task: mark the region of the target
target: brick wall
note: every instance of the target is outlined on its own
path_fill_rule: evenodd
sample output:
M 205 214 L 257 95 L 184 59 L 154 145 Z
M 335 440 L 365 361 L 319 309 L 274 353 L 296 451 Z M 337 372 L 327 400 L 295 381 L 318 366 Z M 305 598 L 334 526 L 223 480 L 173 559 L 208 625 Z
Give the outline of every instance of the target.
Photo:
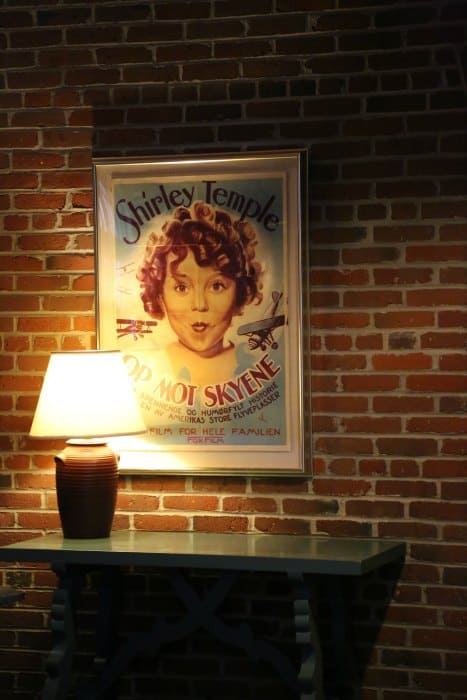
M 466 697 L 465 538 L 465 391 L 465 274 L 467 221 L 465 143 L 466 107 L 466 5 L 460 0 L 398 2 L 394 0 L 202 0 L 190 2 L 134 0 L 3 0 L 0 9 L 1 84 L 0 139 L 0 321 L 2 354 L 0 360 L 0 542 L 6 543 L 58 528 L 51 457 L 57 445 L 33 442 L 27 435 L 49 353 L 54 350 L 95 347 L 92 156 L 307 146 L 310 151 L 310 194 L 311 364 L 313 372 L 314 479 L 166 477 L 122 478 L 115 527 L 391 537 L 408 541 L 408 557 L 401 572 L 381 572 L 377 579 L 363 580 L 352 601 L 365 700 L 459 700 Z M 48 642 L 47 614 L 53 577 L 44 566 L 2 567 L 3 582 L 17 583 L 27 591 L 24 605 L 0 612 L 0 698 L 31 698 L 37 696 Z M 240 687 L 243 697 L 261 697 L 248 673 Z M 183 697 L 219 697 L 208 692 L 183 686 Z M 125 697 L 136 691 L 129 680 Z

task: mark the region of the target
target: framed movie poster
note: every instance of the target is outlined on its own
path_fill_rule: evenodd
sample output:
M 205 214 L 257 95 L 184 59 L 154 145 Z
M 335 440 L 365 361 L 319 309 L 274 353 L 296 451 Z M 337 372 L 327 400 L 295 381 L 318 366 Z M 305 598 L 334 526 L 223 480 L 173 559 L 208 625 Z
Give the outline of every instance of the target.
M 125 473 L 272 474 L 299 475 L 307 471 L 304 431 L 302 245 L 305 205 L 305 151 L 297 150 L 210 155 L 143 158 L 95 159 L 94 168 L 96 222 L 98 343 L 100 348 L 121 350 L 147 425 L 147 434 L 112 441 L 120 455 L 120 470 Z

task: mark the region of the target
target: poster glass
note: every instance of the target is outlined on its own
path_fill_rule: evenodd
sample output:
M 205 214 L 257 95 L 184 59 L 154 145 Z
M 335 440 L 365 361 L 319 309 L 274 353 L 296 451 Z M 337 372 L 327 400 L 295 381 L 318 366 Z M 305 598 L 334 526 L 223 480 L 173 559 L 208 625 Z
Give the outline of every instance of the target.
M 96 223 L 98 347 L 121 350 L 148 428 L 147 434 L 113 440 L 120 455 L 120 470 L 125 473 L 280 474 L 298 475 L 307 471 L 304 438 L 302 245 L 305 205 L 304 150 L 152 158 L 97 159 L 93 162 Z

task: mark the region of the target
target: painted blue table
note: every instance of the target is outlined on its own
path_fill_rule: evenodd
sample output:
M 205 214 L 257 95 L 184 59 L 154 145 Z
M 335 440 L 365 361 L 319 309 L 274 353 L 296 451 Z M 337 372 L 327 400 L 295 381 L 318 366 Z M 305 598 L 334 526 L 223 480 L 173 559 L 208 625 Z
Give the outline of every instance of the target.
M 202 626 L 218 639 L 244 650 L 249 656 L 269 662 L 299 700 L 323 700 L 321 650 L 311 611 L 308 577 L 314 574 L 327 574 L 337 579 L 343 576 L 357 577 L 405 557 L 405 544 L 388 540 L 247 534 L 180 533 L 115 531 L 106 539 L 64 539 L 61 535 L 51 534 L 0 547 L 0 560 L 6 562 L 50 562 L 58 577 L 58 584 L 53 598 L 50 619 L 54 646 L 47 660 L 47 674 L 41 700 L 62 700 L 70 690 L 73 657 L 76 645 L 74 616 L 77 597 L 84 573 L 97 569 L 103 574 L 99 602 L 94 681 L 77 692 L 76 698 L 87 700 L 109 697 L 113 685 L 134 657 L 150 648 L 156 654 L 164 642 L 178 640 Z M 293 594 L 296 640 L 301 652 L 301 666 L 297 669 L 283 653 L 270 644 L 255 638 L 248 624 L 228 626 L 216 612 L 242 571 L 255 572 L 283 572 L 289 578 Z M 133 633 L 116 647 L 112 634 L 115 605 L 112 598 L 116 577 L 122 568 L 138 566 L 164 570 L 187 612 L 177 621 L 166 621 L 157 616 L 149 633 Z M 204 597 L 200 597 L 191 585 L 187 573 L 195 568 L 218 571 L 216 581 Z

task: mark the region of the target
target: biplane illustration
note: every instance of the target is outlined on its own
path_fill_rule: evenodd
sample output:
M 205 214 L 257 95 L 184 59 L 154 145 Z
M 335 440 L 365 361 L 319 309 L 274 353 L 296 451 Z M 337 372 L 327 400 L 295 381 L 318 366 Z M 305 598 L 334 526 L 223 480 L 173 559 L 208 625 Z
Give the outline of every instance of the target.
M 238 329 L 238 335 L 246 335 L 248 338 L 248 345 L 251 350 L 259 348 L 263 351 L 268 347 L 274 349 L 278 349 L 278 344 L 273 335 L 275 329 L 279 328 L 285 324 L 285 314 L 277 314 L 277 310 L 283 294 L 274 290 L 272 293 L 272 306 L 270 314 L 266 318 L 240 326 Z
M 117 326 L 117 337 L 121 338 L 127 335 L 131 335 L 135 341 L 140 337 L 141 339 L 144 335 L 152 333 L 151 327 L 156 326 L 158 321 L 127 319 L 116 318 Z

